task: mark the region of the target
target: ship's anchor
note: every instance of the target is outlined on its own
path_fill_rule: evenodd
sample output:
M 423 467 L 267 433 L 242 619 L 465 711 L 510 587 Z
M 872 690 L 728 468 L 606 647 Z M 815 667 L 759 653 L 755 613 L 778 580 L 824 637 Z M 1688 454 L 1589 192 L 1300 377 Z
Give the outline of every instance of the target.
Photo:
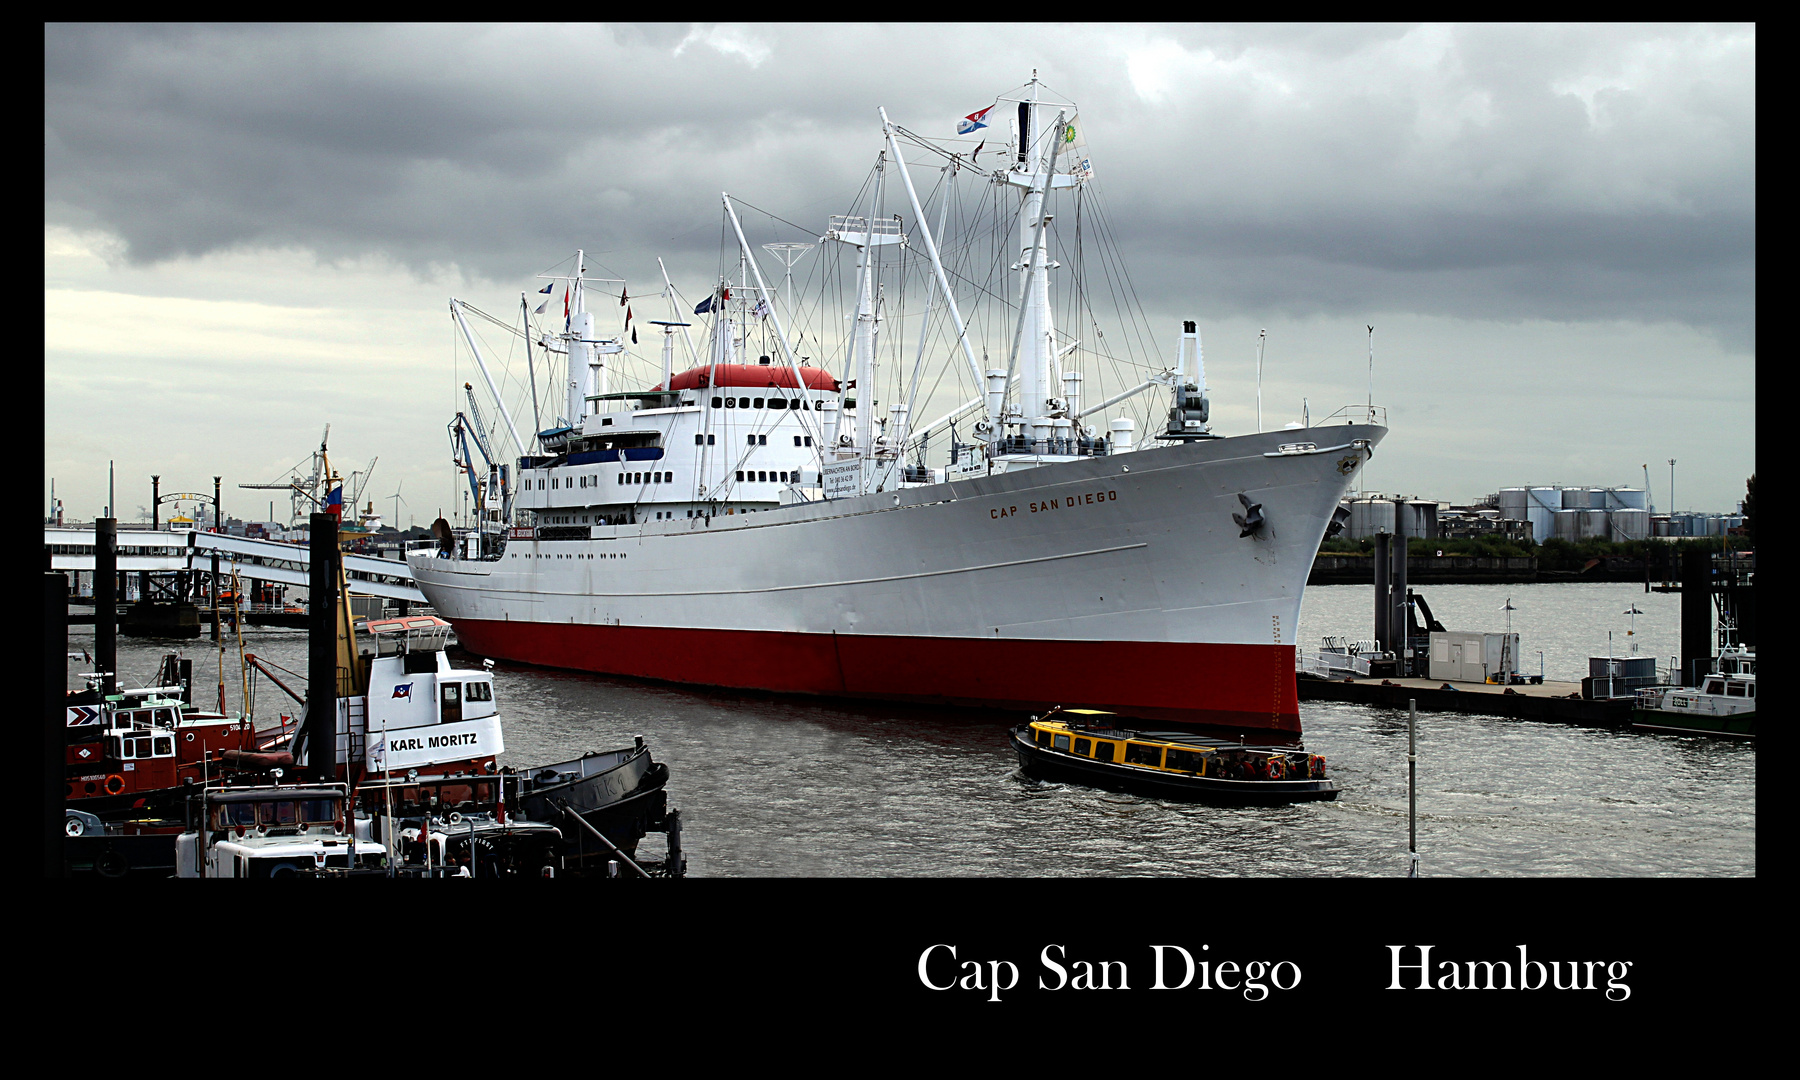
M 1262 504 L 1252 502 L 1246 494 L 1239 493 L 1238 498 L 1245 508 L 1245 514 L 1232 513 L 1232 517 L 1241 529 L 1240 538 L 1251 536 L 1263 527 Z

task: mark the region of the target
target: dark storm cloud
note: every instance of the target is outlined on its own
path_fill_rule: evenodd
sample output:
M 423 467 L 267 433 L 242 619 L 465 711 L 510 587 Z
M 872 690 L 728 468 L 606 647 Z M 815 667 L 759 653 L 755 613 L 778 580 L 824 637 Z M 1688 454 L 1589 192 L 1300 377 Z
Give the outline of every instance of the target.
M 1679 319 L 1753 350 L 1755 317 L 1754 46 L 1753 28 L 1284 26 L 1086 28 L 1082 34 L 991 28 L 777 26 L 733 28 L 658 24 L 605 27 L 48 27 L 45 34 L 45 220 L 112 231 L 138 264 L 238 247 L 297 245 L 331 259 L 380 252 L 418 269 L 452 262 L 477 275 L 512 280 L 581 242 L 624 271 L 643 275 L 657 254 L 710 259 L 718 244 L 720 188 L 813 228 L 857 190 L 878 142 L 873 108 L 884 103 L 899 123 L 934 137 L 1039 66 L 1050 86 L 1079 100 L 1113 224 L 1152 306 L 1299 313 L 1392 310 L 1486 318 Z

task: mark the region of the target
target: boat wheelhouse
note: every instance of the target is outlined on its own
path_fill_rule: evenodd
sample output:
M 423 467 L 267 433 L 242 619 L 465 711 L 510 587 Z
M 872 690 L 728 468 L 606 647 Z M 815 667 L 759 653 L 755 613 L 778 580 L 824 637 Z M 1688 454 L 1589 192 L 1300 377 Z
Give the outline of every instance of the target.
M 384 846 L 366 837 L 359 838 L 350 811 L 348 789 L 343 785 L 277 786 L 211 790 L 195 798 L 195 821 L 176 840 L 176 876 L 186 878 L 261 878 L 377 869 L 387 853 Z

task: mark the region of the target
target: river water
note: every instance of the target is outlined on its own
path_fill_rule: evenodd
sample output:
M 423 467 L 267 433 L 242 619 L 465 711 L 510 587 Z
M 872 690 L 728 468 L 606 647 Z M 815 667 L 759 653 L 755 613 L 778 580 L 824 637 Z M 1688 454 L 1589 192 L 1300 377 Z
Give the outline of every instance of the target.
M 494 670 L 509 764 L 529 766 L 625 745 L 640 733 L 671 770 L 670 805 L 681 807 L 691 876 L 1188 877 L 1404 876 L 1407 871 L 1407 717 L 1401 710 L 1302 701 L 1303 738 L 1345 790 L 1335 802 L 1226 810 L 1022 778 L 1004 732 L 1021 718 L 981 712 L 793 699 L 684 688 L 501 664 Z M 1755 748 L 1753 743 L 1610 731 L 1451 713 L 1418 715 L 1418 839 L 1423 877 L 1755 876 Z M 1679 653 L 1679 594 L 1644 593 L 1641 584 L 1436 585 L 1422 590 L 1439 621 L 1453 630 L 1504 631 L 1508 598 L 1525 668 L 1559 681 L 1581 678 L 1590 655 L 1606 655 L 1608 629 L 1617 652 L 1667 657 Z M 1308 588 L 1299 640 L 1314 647 L 1325 634 L 1370 637 L 1372 586 Z M 179 649 L 195 662 L 198 701 L 213 696 L 219 655 L 208 643 L 120 639 L 121 684 L 147 685 L 163 652 Z M 252 629 L 245 634 L 245 650 L 303 674 L 307 649 L 302 631 Z M 291 700 L 260 678 L 254 694 L 258 718 L 293 709 Z M 224 659 L 229 706 L 239 708 L 237 647 L 231 640 Z M 71 649 L 92 648 L 92 627 L 71 627 Z M 72 689 L 84 663 L 69 666 Z

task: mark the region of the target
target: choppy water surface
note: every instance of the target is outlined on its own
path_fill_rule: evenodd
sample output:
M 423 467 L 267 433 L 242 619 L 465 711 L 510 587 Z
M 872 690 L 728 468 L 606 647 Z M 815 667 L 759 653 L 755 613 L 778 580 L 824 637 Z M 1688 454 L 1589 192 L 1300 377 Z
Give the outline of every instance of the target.
M 1325 756 L 1345 792 L 1334 802 L 1275 808 L 1223 809 L 1032 781 L 1019 776 L 1004 730 L 1020 718 L 983 713 L 771 698 L 692 690 L 500 664 L 494 673 L 511 764 L 532 765 L 622 745 L 639 733 L 671 768 L 670 801 L 684 811 L 691 874 L 710 876 L 1400 876 L 1407 868 L 1406 714 L 1345 704 L 1302 703 L 1306 747 Z M 1633 734 L 1447 713 L 1419 714 L 1419 847 L 1427 876 L 1747 876 L 1755 874 L 1755 746 L 1693 737 Z M 1550 679 L 1584 675 L 1588 654 L 1603 654 L 1609 626 L 1622 644 L 1631 602 L 1643 653 L 1677 653 L 1679 597 L 1642 593 L 1642 586 L 1599 585 L 1439 586 L 1423 589 L 1440 621 L 1452 629 L 1501 630 L 1507 595 L 1527 659 L 1541 649 Z M 1329 633 L 1368 637 L 1372 589 L 1349 586 L 1310 589 L 1301 622 L 1303 644 Z M 248 633 L 247 650 L 303 672 L 306 640 L 297 630 Z M 171 644 L 121 639 L 121 681 L 142 686 Z M 209 645 L 181 642 L 206 698 L 218 662 Z M 291 704 L 264 680 L 257 691 L 258 713 Z M 236 646 L 227 652 L 228 699 L 238 707 Z M 92 647 L 91 627 L 76 627 L 70 645 Z

